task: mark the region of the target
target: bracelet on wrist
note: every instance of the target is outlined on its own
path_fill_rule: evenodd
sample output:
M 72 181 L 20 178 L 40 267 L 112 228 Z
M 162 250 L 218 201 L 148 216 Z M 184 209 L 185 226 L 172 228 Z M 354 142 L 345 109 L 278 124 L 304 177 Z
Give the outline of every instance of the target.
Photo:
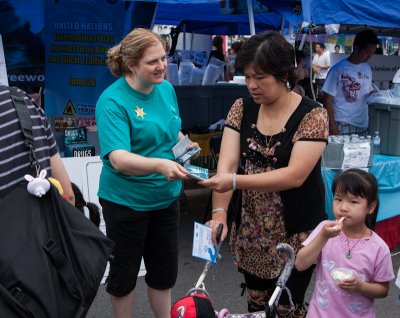
M 223 208 L 215 208 L 213 209 L 212 210 L 212 214 L 214 214 L 214 213 L 222 211 L 227 212 L 227 209 Z
M 235 191 L 236 189 L 236 173 L 233 173 L 232 182 L 232 190 Z

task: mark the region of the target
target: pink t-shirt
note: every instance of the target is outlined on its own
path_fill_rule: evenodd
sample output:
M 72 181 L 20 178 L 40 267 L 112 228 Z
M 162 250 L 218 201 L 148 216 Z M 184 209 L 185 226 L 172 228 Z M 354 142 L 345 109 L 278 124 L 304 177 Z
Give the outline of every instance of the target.
M 385 242 L 373 231 L 372 236 L 362 239 L 353 247 L 359 239 L 348 239 L 342 232 L 339 236 L 329 239 L 322 250 L 317 260 L 315 285 L 313 295 L 308 310 L 307 317 L 323 318 L 324 317 L 375 317 L 374 301 L 358 293 L 350 293 L 345 291 L 336 285 L 331 275 L 332 270 L 336 268 L 346 268 L 351 269 L 358 278 L 368 282 L 388 282 L 394 279 L 393 267 L 389 249 Z M 322 221 L 311 234 L 303 243 L 304 246 L 308 245 L 316 236 L 327 221 Z M 347 251 L 350 244 L 352 259 L 345 258 Z

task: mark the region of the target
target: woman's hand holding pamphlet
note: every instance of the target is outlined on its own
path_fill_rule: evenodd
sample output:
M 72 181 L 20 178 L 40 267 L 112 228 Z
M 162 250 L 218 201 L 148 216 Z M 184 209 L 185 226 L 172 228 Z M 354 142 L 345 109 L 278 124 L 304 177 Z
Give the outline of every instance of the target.
M 202 181 L 208 179 L 208 169 L 201 167 L 188 164 L 184 163 L 200 152 L 201 149 L 198 147 L 188 149 L 190 142 L 188 135 L 186 135 L 172 148 L 176 161 L 181 164 L 184 164 L 184 168 L 188 171 L 188 176 L 189 176 L 197 180 Z
M 190 142 L 188 135 L 186 135 L 172 148 L 174 156 L 178 163 L 182 164 L 200 152 L 201 149 L 198 147 L 188 149 Z

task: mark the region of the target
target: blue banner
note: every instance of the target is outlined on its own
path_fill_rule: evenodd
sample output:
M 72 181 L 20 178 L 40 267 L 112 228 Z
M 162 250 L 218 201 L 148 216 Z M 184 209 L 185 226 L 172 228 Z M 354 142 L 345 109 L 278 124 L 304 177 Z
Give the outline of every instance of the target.
M 7 69 L 9 85 L 21 87 L 31 93 L 40 89 L 44 84 L 44 44 L 43 40 L 44 18 L 44 0 L 2 0 L 0 3 L 0 31 L 3 40 L 5 60 Z
M 106 63 L 106 51 L 120 41 L 123 35 L 130 31 L 132 27 L 132 12 L 134 7 L 133 2 L 129 2 L 114 0 L 46 0 L 45 41 L 45 75 L 46 79 L 45 92 L 45 110 L 47 115 L 94 115 L 96 101 L 103 90 L 115 80 L 108 69 Z

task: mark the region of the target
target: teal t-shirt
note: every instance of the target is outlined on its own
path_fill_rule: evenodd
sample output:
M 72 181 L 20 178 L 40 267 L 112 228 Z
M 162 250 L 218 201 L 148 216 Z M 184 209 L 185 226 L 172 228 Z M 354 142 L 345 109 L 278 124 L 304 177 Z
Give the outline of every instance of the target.
M 181 128 L 181 121 L 175 91 L 171 84 L 167 80 L 155 86 L 150 94 L 143 94 L 134 90 L 122 76 L 106 89 L 101 95 L 96 105 L 96 119 L 98 130 L 101 154 L 103 165 L 100 177 L 98 196 L 109 201 L 126 206 L 138 211 L 146 211 L 166 208 L 179 196 L 182 185 L 181 180 L 169 181 L 161 174 L 150 174 L 143 176 L 130 176 L 119 172 L 113 168 L 108 158 L 108 153 L 119 149 L 128 151 L 149 158 L 162 158 L 174 160 L 172 148 L 178 141 L 178 135 Z

